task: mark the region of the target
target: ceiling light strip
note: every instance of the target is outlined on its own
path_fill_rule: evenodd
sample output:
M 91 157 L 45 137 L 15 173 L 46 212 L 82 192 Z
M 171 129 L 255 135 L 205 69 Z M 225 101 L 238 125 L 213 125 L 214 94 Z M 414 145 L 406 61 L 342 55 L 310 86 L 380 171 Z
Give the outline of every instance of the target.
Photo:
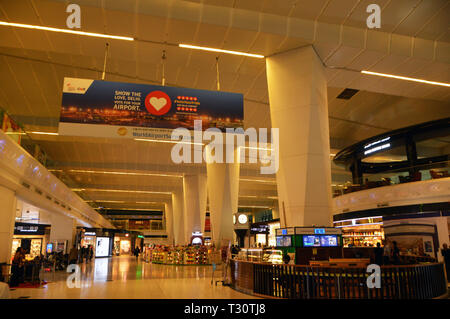
M 34 131 L 30 131 L 32 132 L 27 132 L 28 134 L 32 133 L 30 134 L 46 135 L 59 135 L 58 133 L 54 132 L 46 132 Z
M 109 189 L 98 189 L 88 188 L 76 189 L 76 188 L 71 190 L 76 191 L 80 191 L 99 192 L 111 192 L 128 193 L 132 193 L 159 194 L 165 194 L 170 195 L 173 193 L 171 192 L 163 192 L 153 191 L 133 190 L 129 190 Z
M 253 182 L 270 183 L 275 184 L 276 182 L 276 180 L 267 180 L 251 179 L 241 178 L 240 181 L 249 182 Z
M 180 175 L 163 174 L 153 173 L 142 173 L 128 172 L 108 171 L 83 170 L 71 169 L 70 168 L 69 172 L 78 173 L 84 173 L 101 174 L 122 175 L 144 176 L 149 176 L 168 177 L 172 177 L 181 178 L 184 176 Z
M 434 81 L 430 81 L 422 79 L 408 77 L 395 75 L 382 73 L 375 72 L 363 70 L 360 73 L 365 74 L 377 76 L 390 78 L 402 80 L 410 81 L 428 84 L 441 86 L 450 87 L 450 83 L 438 82 Z
M 247 53 L 238 51 L 226 50 L 215 48 L 198 46 L 186 44 L 179 44 L 179 47 L 184 48 L 207 51 L 214 52 L 229 54 L 236 55 L 251 57 L 256 58 L 264 58 L 264 56 L 263 55 Z
M 22 28 L 40 30 L 44 31 L 59 32 L 79 35 L 95 37 L 104 38 L 115 39 L 119 40 L 134 41 L 134 38 L 130 37 L 122 36 L 111 35 L 98 33 L 79 31 L 74 30 L 64 29 L 49 27 L 33 25 L 17 23 L 12 23 L 4 21 L 0 21 L 0 25 L 15 27 Z
M 136 138 L 133 140 L 137 141 L 141 141 L 159 143 L 163 143 L 180 144 L 198 145 L 204 146 L 203 145 L 205 144 L 201 143 L 189 142 L 179 141 L 165 140 L 147 139 Z

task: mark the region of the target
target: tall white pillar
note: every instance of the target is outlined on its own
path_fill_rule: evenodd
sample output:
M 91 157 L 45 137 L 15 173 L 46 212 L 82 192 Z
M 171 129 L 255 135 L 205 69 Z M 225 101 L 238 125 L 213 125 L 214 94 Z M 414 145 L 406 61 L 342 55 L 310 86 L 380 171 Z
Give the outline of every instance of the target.
M 184 205 L 184 218 L 185 236 L 185 240 L 188 244 L 193 232 L 203 232 L 204 230 L 205 216 L 207 200 L 207 178 L 205 174 L 199 174 L 197 175 L 192 175 L 184 176 L 183 181 Z
M 73 245 L 76 234 L 76 220 L 72 218 L 56 213 L 52 213 L 51 216 L 50 242 L 54 242 L 58 241 L 59 242 L 68 241 L 67 248 L 67 252 L 69 252 Z
M 235 152 L 235 159 L 234 163 L 207 163 L 207 188 L 209 201 L 211 228 L 212 240 L 218 248 L 222 245 L 222 240 L 229 240 L 233 242 L 234 231 L 233 230 L 233 214 L 237 213 L 238 207 L 239 177 L 240 169 L 240 165 L 238 161 L 239 156 L 239 152 Z
M 0 185 L 0 201 L 1 205 L 0 216 L 0 263 L 6 263 L 10 264 L 12 256 L 11 255 L 12 240 L 14 232 L 15 217 L 16 211 L 16 198 L 15 193 L 11 190 Z
M 173 210 L 172 203 L 171 201 L 165 203 L 164 216 L 165 214 L 165 228 L 167 235 L 167 244 L 171 245 L 172 244 L 174 243 L 174 239 L 173 222 Z
M 280 211 L 280 221 L 282 226 L 306 226 L 319 225 L 327 226 L 331 224 L 331 177 L 327 92 L 327 86 L 323 64 L 311 46 L 275 55 L 266 59 L 266 64 L 272 128 L 279 128 L 279 169 L 277 175 L 278 196 Z
M 185 245 L 184 224 L 184 206 L 183 193 L 180 189 L 172 193 L 172 200 L 173 222 L 173 227 L 174 241 L 175 245 Z

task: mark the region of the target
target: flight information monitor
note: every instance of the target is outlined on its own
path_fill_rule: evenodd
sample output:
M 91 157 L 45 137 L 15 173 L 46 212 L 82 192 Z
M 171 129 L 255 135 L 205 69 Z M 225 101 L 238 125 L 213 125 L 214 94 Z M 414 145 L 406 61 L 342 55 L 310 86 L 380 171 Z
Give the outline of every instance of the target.
M 303 236 L 303 243 L 304 247 L 320 247 L 321 245 L 320 241 L 320 237 L 315 235 L 305 235 L 307 236 Z
M 322 235 L 320 239 L 321 243 L 320 243 L 322 247 L 334 247 L 338 246 L 338 242 L 337 237 L 336 235 Z

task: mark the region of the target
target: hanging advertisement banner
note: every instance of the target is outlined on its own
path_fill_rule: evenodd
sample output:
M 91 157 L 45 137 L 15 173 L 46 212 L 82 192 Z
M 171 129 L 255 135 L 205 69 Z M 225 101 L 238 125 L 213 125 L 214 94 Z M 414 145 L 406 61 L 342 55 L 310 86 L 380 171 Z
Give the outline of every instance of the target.
M 64 78 L 61 114 L 60 113 L 59 135 L 107 137 L 147 138 L 170 139 L 171 130 L 178 128 L 194 129 L 194 120 L 202 120 L 202 126 L 204 130 L 213 127 L 218 128 L 223 131 L 227 128 L 236 128 L 243 127 L 243 94 L 162 86 L 72 78 Z

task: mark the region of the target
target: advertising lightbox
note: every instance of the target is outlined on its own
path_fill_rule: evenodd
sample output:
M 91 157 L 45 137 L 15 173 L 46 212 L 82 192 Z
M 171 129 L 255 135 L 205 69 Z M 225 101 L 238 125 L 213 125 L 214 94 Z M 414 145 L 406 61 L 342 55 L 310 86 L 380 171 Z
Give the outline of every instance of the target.
M 243 128 L 243 95 L 235 93 L 163 86 L 105 81 L 73 78 L 64 78 L 62 104 L 60 115 L 59 130 L 60 135 L 162 139 L 170 139 L 172 129 L 180 128 L 194 129 L 194 120 L 202 120 L 202 129 L 217 128 L 223 131 L 227 128 Z

